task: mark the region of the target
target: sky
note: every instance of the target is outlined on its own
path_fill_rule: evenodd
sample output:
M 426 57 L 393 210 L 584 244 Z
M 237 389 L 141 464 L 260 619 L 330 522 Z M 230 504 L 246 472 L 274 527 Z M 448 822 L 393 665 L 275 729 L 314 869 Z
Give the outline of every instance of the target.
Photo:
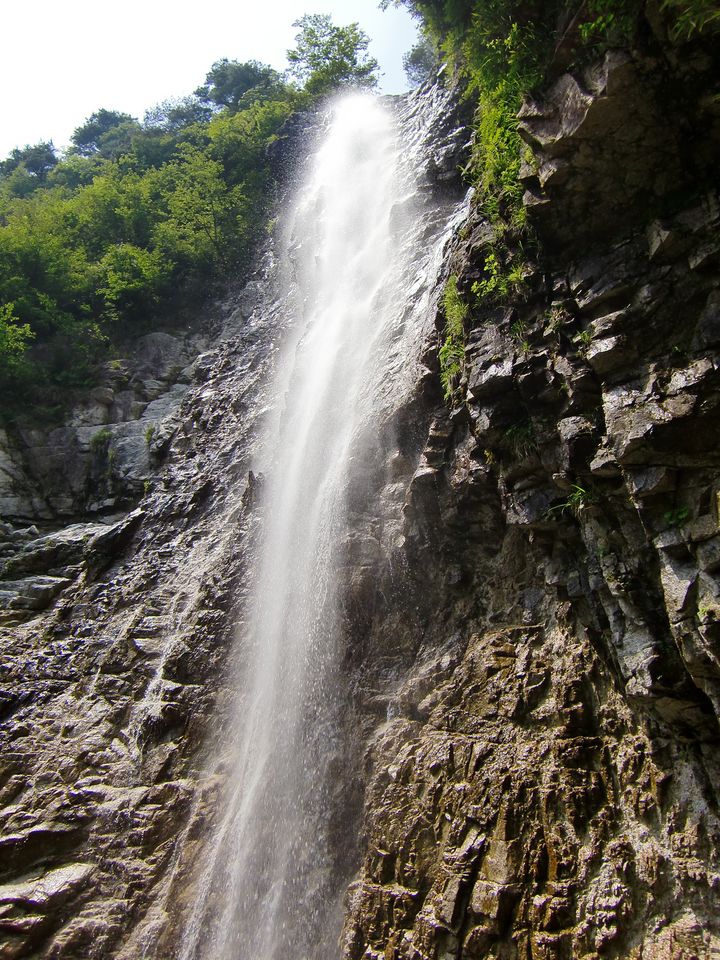
M 74 129 L 99 108 L 118 110 L 142 119 L 145 110 L 166 99 L 185 96 L 201 84 L 212 63 L 222 58 L 241 61 L 255 59 L 281 70 L 286 67 L 285 51 L 294 45 L 296 30 L 291 24 L 305 13 L 329 13 L 338 26 L 357 21 L 371 39 L 370 53 L 379 61 L 382 73 L 381 88 L 386 93 L 401 93 L 406 87 L 401 58 L 416 40 L 416 28 L 405 10 L 379 11 L 376 0 L 230 0 L 37 0 L 31 3 L 6 3 L 2 13 L 4 41 L 0 67 L 0 159 L 15 147 L 51 139 L 58 148 L 66 147 Z

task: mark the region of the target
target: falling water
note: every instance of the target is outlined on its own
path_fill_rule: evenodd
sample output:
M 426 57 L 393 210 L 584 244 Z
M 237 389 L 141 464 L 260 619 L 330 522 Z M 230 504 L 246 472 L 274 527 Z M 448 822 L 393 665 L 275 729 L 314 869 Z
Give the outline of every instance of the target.
M 343 767 L 341 649 L 338 611 L 340 552 L 347 526 L 348 492 L 375 447 L 379 403 L 391 401 L 412 382 L 413 351 L 425 331 L 408 322 L 429 284 L 431 243 L 417 255 L 418 236 L 406 237 L 418 172 L 410 144 L 399 137 L 397 112 L 372 97 L 355 93 L 336 103 L 325 137 L 307 171 L 293 213 L 286 260 L 292 263 L 296 329 L 279 370 L 276 389 L 284 399 L 270 442 L 262 498 L 263 536 L 252 607 L 241 646 L 243 668 L 225 808 L 208 850 L 194 910 L 186 931 L 180 960 L 329 960 L 337 955 L 342 902 L 336 862 L 343 843 L 341 818 L 331 816 Z M 447 226 L 447 210 L 429 226 L 437 249 L 440 218 Z M 418 120 L 411 109 L 402 121 L 409 131 Z M 399 290 L 414 292 L 409 305 Z

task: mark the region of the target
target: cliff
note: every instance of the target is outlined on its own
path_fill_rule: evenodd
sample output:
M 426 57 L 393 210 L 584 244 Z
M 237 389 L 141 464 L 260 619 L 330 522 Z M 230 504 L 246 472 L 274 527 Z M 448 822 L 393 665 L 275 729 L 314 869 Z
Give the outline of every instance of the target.
M 720 202 L 710 174 L 718 158 L 717 62 L 704 46 L 666 63 L 619 51 L 559 77 L 521 112 L 527 208 L 541 245 L 526 261 L 523 289 L 496 303 L 474 302 L 466 323 L 463 373 L 448 404 L 440 385 L 441 312 L 412 396 L 377 428 L 385 450 L 353 502 L 343 564 L 346 760 L 331 807 L 339 884 L 348 884 L 341 956 L 354 960 L 464 958 L 710 958 L 720 949 L 718 784 L 719 630 L 718 434 L 720 311 Z M 251 466 L 254 439 L 268 413 L 267 380 L 286 319 L 282 304 L 263 294 L 273 272 L 268 256 L 247 287 L 215 306 L 206 323 L 218 340 L 209 351 L 169 343 L 157 375 L 139 359 L 53 453 L 75 478 L 54 501 L 43 437 L 22 438 L 26 468 L 9 452 L 15 478 L 3 545 L 0 675 L 0 957 L 174 958 L 194 898 L 193 863 L 218 812 L 222 772 L 207 777 L 205 758 L 226 734 L 216 721 L 232 693 L 227 666 L 261 524 Z M 472 204 L 441 269 L 468 301 L 495 237 L 478 204 Z M 426 191 L 455 201 L 461 193 L 456 119 L 450 114 L 436 132 Z M 129 482 L 113 488 L 106 453 L 131 433 L 134 470 L 109 465 Z
M 717 64 L 697 51 L 684 62 L 669 65 L 610 50 L 598 64 L 559 77 L 544 95 L 521 110 L 521 132 L 532 153 L 524 160 L 525 204 L 542 247 L 525 272 L 526 294 L 470 309 L 463 374 L 452 410 L 438 402 L 405 508 L 407 552 L 417 590 L 400 626 L 381 609 L 367 631 L 386 651 L 423 640 L 410 670 L 384 684 L 389 719 L 371 740 L 365 824 L 367 847 L 361 876 L 351 889 L 345 944 L 347 957 L 691 958 L 713 956 L 718 947 L 718 543 L 718 199 L 705 165 L 718 148 Z M 447 267 L 469 299 L 495 237 L 479 213 L 463 228 Z

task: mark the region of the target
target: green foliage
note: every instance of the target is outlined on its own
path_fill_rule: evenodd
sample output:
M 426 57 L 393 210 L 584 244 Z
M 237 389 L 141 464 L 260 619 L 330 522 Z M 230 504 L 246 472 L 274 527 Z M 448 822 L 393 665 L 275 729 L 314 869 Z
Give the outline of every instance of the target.
M 461 372 L 464 359 L 464 345 L 465 341 L 464 324 L 468 314 L 468 306 L 462 301 L 458 289 L 458 277 L 454 275 L 447 280 L 443 295 L 443 309 L 445 317 L 444 340 L 439 352 L 441 382 L 446 400 L 451 399 L 457 379 Z
M 343 27 L 334 26 L 329 15 L 315 14 L 303 16 L 293 24 L 299 31 L 295 38 L 296 47 L 288 51 L 289 74 L 302 85 L 305 93 L 311 98 L 317 98 L 340 88 L 351 86 L 374 87 L 377 83 L 378 62 L 367 54 L 369 39 L 356 22 Z
M 516 294 L 521 291 L 524 278 L 524 262 L 520 256 L 513 257 L 508 254 L 501 260 L 500 247 L 499 243 L 495 249 L 491 249 L 485 257 L 484 270 L 485 276 L 483 280 L 475 281 L 471 287 L 471 291 L 477 299 L 483 301 L 488 300 L 498 302 L 505 300 L 511 293 Z
M 579 35 L 584 44 L 604 46 L 627 42 L 634 34 L 643 4 L 643 0 L 587 0 L 587 19 L 579 25 Z
M 25 196 L 46 182 L 48 175 L 58 163 L 57 153 L 51 141 L 26 146 L 22 148 L 15 148 L 5 160 L 0 162 L 0 178 L 5 178 L 6 188 L 11 195 L 18 196 Z
M 0 375 L 16 371 L 20 366 L 24 358 L 28 343 L 34 336 L 33 332 L 28 324 L 22 324 L 13 313 L 14 303 L 7 303 L 0 306 Z
M 195 94 L 184 98 L 166 100 L 145 112 L 143 127 L 147 130 L 157 130 L 172 133 L 177 133 L 194 125 L 208 122 L 212 115 L 212 109 Z
M 417 86 L 429 80 L 436 72 L 440 64 L 438 52 L 434 44 L 429 37 L 423 36 L 403 57 L 402 61 L 404 70 L 408 81 L 411 86 Z
M 517 114 L 524 96 L 542 81 L 543 65 L 553 40 L 547 24 L 552 23 L 550 14 L 537 20 L 516 18 L 521 16 L 520 4 L 509 2 L 494 2 L 474 13 L 469 28 L 456 41 L 451 37 L 446 43 L 462 66 L 468 85 L 468 93 L 477 97 L 478 103 L 475 144 L 468 171 L 480 191 L 485 213 L 492 222 L 507 221 L 515 228 L 524 226 L 525 215 L 522 200 L 523 189 L 519 180 L 522 144 L 518 131 Z
M 126 113 L 100 108 L 74 130 L 71 149 L 59 158 L 50 142 L 16 149 L 0 165 L 0 402 L 5 416 L 29 409 L 57 411 L 73 399 L 73 391 L 86 389 L 121 341 L 165 317 L 171 317 L 193 297 L 205 296 L 220 279 L 244 269 L 265 229 L 272 188 L 268 151 L 289 115 L 300 105 L 340 86 L 374 86 L 378 64 L 367 55 L 368 39 L 356 24 L 336 28 L 327 16 L 307 16 L 298 21 L 297 47 L 289 54 L 294 85 L 268 66 L 254 61 L 217 60 L 194 95 L 163 102 L 148 112 L 142 124 Z
M 537 449 L 537 445 L 534 428 L 530 420 L 512 425 L 504 432 L 504 442 L 516 458 L 524 458 L 528 456 Z
M 100 109 L 91 115 L 82 125 L 75 129 L 71 139 L 75 149 L 81 156 L 91 156 L 97 154 L 104 157 L 113 158 L 130 144 L 132 133 L 140 128 L 136 120 L 127 114 L 112 110 Z
M 577 518 L 587 509 L 599 501 L 599 496 L 596 491 L 589 488 L 585 488 L 578 484 L 572 484 L 572 491 L 565 501 L 551 508 L 547 512 L 548 518 L 555 518 L 570 513 Z
M 686 522 L 690 515 L 690 512 L 688 506 L 683 506 L 667 511 L 664 515 L 664 520 L 668 527 L 673 528 L 679 527 Z
M 67 390 L 86 387 L 116 340 L 145 328 L 160 313 L 170 313 L 177 302 L 204 291 L 219 277 L 245 266 L 263 229 L 270 188 L 267 149 L 297 101 L 297 91 L 281 83 L 273 88 L 274 99 L 259 97 L 243 100 L 238 109 L 210 111 L 194 97 L 159 106 L 144 126 L 116 111 L 100 110 L 75 132 L 73 150 L 64 158 L 32 173 L 28 149 L 13 152 L 0 168 L 0 304 L 4 304 L 0 329 L 0 396 L 5 414 L 28 405 L 54 407 Z
M 112 435 L 111 431 L 107 428 L 102 428 L 93 435 L 90 440 L 90 447 L 92 451 L 97 452 L 107 452 L 107 451 Z
M 518 178 L 522 145 L 517 128 L 517 114 L 524 94 L 530 92 L 542 79 L 544 65 L 554 42 L 554 25 L 564 5 L 562 0 L 551 0 L 539 9 L 520 0 L 385 0 L 383 6 L 404 5 L 423 20 L 425 28 L 440 46 L 445 57 L 464 80 L 468 96 L 477 101 L 475 145 L 467 173 L 478 188 L 485 211 L 492 222 L 510 221 L 514 227 L 523 226 L 522 189 Z
M 583 330 L 573 337 L 573 342 L 578 346 L 578 350 L 581 354 L 585 353 L 592 342 L 592 334 L 590 330 Z
M 205 83 L 195 91 L 195 97 L 202 103 L 215 110 L 225 107 L 233 113 L 257 99 L 272 99 L 282 87 L 281 77 L 274 69 L 267 65 L 255 61 L 241 62 L 223 59 L 214 63 L 206 78 Z M 177 115 L 177 106 L 173 110 Z
M 517 114 L 524 96 L 532 93 L 544 82 L 546 69 L 566 29 L 576 14 L 581 18 L 577 31 L 569 38 L 579 55 L 583 46 L 597 47 L 627 41 L 634 34 L 644 0 L 587 0 L 586 4 L 570 3 L 566 0 L 504 0 L 382 0 L 381 6 L 404 6 L 422 22 L 423 28 L 439 46 L 446 60 L 464 83 L 468 96 L 477 104 L 475 141 L 472 156 L 466 172 L 478 190 L 481 204 L 491 222 L 518 231 L 525 226 L 525 214 L 522 203 L 523 189 L 519 179 L 522 145 L 518 130 Z M 707 9 L 718 6 L 716 0 L 666 0 L 667 4 Z
M 109 247 L 98 263 L 96 268 L 97 292 L 104 302 L 104 316 L 118 321 L 131 318 L 144 308 L 155 306 L 158 293 L 167 277 L 164 273 L 166 262 L 158 250 L 150 251 L 130 243 L 118 243 Z
M 717 32 L 720 28 L 720 8 L 716 0 L 664 0 L 663 6 L 674 18 L 672 33 L 675 40 L 686 40 L 697 34 L 705 32 Z

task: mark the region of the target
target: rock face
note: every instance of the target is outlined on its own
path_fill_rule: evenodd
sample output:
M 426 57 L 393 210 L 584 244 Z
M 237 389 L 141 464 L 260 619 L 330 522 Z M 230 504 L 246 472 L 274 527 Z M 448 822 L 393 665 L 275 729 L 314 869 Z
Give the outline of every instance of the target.
M 217 337 L 218 321 L 207 330 L 184 335 L 157 332 L 146 334 L 134 344 L 130 358 L 107 363 L 102 380 L 86 402 L 76 407 L 63 425 L 45 429 L 16 428 L 10 433 L 0 430 L 0 517 L 54 521 L 58 518 L 101 513 L 125 507 L 142 493 L 144 481 L 157 465 L 157 460 L 175 427 L 181 401 L 202 369 L 201 354 L 207 350 L 210 329 Z
M 436 342 L 428 343 L 414 398 L 378 429 L 387 449 L 353 499 L 344 575 L 346 669 L 353 694 L 346 718 L 354 745 L 340 778 L 348 815 L 334 827 L 339 847 L 357 849 L 358 873 L 348 892 L 341 956 L 350 960 L 633 958 L 643 960 L 710 958 L 720 952 L 719 732 L 720 548 L 719 199 L 703 177 L 689 176 L 662 130 L 673 119 L 658 99 L 666 86 L 648 84 L 648 65 L 613 53 L 586 75 L 561 76 L 545 102 L 528 105 L 521 120 L 535 156 L 527 171 L 528 206 L 545 246 L 521 296 L 473 310 L 462 381 L 451 410 L 440 396 Z M 204 772 L 203 757 L 224 732 L 209 726 L 228 698 L 226 666 L 251 564 L 258 478 L 249 475 L 254 439 L 268 410 L 265 385 L 281 323 L 282 306 L 262 297 L 262 271 L 225 308 L 225 337 L 216 347 L 150 388 L 136 419 L 116 419 L 117 392 L 102 395 L 61 456 L 106 427 L 132 481 L 119 500 L 101 483 L 82 488 L 91 458 L 84 460 L 71 496 L 55 495 L 40 466 L 22 472 L 12 454 L 0 467 L 14 476 L 1 508 L 12 520 L 0 533 L 0 957 L 173 959 L 194 894 L 188 871 L 216 811 L 220 783 Z M 459 235 L 445 269 L 465 293 L 482 274 L 490 233 L 476 210 Z M 451 129 L 427 169 L 436 190 L 453 190 Z M 698 105 L 713 73 L 705 56 L 664 72 L 691 72 Z M 698 107 L 687 120 L 709 155 L 716 129 Z M 138 435 L 167 414 L 155 454 L 140 456 Z M 685 188 L 669 200 L 663 183 L 678 176 Z
M 530 104 L 521 113 L 526 140 L 535 150 L 526 202 L 545 248 L 524 296 L 497 307 L 472 308 L 463 379 L 451 415 L 439 405 L 405 503 L 406 554 L 416 589 L 400 636 L 415 653 L 373 676 L 387 706 L 387 718 L 371 739 L 364 831 L 368 838 L 364 865 L 349 895 L 343 956 L 350 958 L 683 958 L 712 957 L 720 949 L 718 777 L 718 467 L 719 463 L 718 194 L 696 187 L 658 218 L 669 178 L 686 182 L 658 92 L 629 56 L 612 53 L 586 76 L 562 76 L 543 104 Z M 465 291 L 481 275 L 490 233 L 480 218 L 468 224 L 448 268 Z M 370 644 L 398 651 L 397 630 L 380 611 L 367 628 Z
M 224 304 L 224 340 L 193 364 L 193 384 L 182 400 L 154 471 L 147 476 L 147 491 L 140 508 L 47 531 L 5 523 L 0 534 L 0 957 L 119 957 L 123 939 L 153 903 L 161 904 L 160 880 L 172 872 L 173 850 L 205 786 L 197 775 L 198 758 L 216 698 L 222 698 L 222 671 L 235 619 L 227 614 L 242 601 L 243 550 L 253 497 L 247 474 L 253 439 L 266 404 L 263 391 L 279 326 L 279 307 L 254 313 L 260 284 L 257 280 Z M 143 955 L 137 945 L 127 956 Z

